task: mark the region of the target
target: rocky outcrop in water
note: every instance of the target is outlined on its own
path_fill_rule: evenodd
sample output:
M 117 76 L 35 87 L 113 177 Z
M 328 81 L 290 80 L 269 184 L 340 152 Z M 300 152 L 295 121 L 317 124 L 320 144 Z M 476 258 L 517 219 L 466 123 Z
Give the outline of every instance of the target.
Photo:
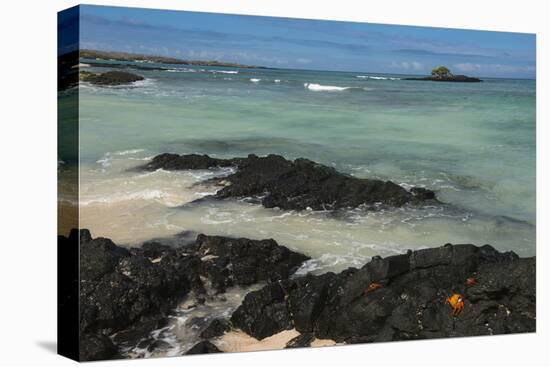
M 163 169 L 172 170 L 203 169 L 232 166 L 237 168 L 236 172 L 226 177 L 212 180 L 224 186 L 213 196 L 221 199 L 228 198 L 259 197 L 263 206 L 269 208 L 277 207 L 288 210 L 303 210 L 309 208 L 315 210 L 327 210 L 365 206 L 376 207 L 383 205 L 399 207 L 408 203 L 415 204 L 430 202 L 437 202 L 433 191 L 422 188 L 414 188 L 409 191 L 390 181 L 358 178 L 341 173 L 330 167 L 302 158 L 291 161 L 277 155 L 269 155 L 265 157 L 250 155 L 246 158 L 220 159 L 194 154 L 188 155 L 162 154 L 155 157 L 140 169 L 149 170 Z
M 286 329 L 296 328 L 300 333 L 322 339 L 332 339 L 337 342 L 354 343 L 515 333 L 534 332 L 536 327 L 535 258 L 520 258 L 512 252 L 500 253 L 488 245 L 478 247 L 471 245 L 446 245 L 440 248 L 428 249 L 385 258 L 377 257 L 360 269 L 351 268 L 338 274 L 329 273 L 318 276 L 310 275 L 267 285 L 259 290 L 248 294 L 241 305 L 231 316 L 231 323 L 255 338 L 262 339 Z M 445 300 L 453 294 L 459 294 L 464 300 L 463 311 L 454 316 L 451 307 Z M 309 337 L 289 345 L 307 345 Z
M 417 77 L 413 77 L 403 78 L 400 80 L 423 81 L 448 82 L 460 82 L 473 83 L 482 82 L 482 80 L 474 77 L 470 77 L 463 75 L 449 75 L 447 76 L 435 76 Z
M 98 74 L 87 71 L 80 71 L 79 76 L 80 80 L 83 81 L 102 86 L 115 86 L 119 85 L 130 84 L 134 82 L 144 80 L 144 77 L 132 73 L 120 71 L 109 71 L 104 73 Z
M 92 238 L 87 230 L 80 230 L 80 329 L 82 341 L 80 353 L 81 360 L 90 360 L 114 358 L 118 355 L 113 341 L 120 346 L 132 346 L 146 338 L 149 332 L 165 325 L 167 316 L 181 300 L 192 292 L 199 303 L 204 302 L 209 292 L 223 293 L 227 287 L 235 285 L 248 285 L 261 281 L 275 281 L 287 279 L 308 257 L 278 245 L 274 240 L 255 240 L 199 235 L 193 244 L 176 248 L 153 242 L 146 243 L 142 248 L 126 249 L 115 245 L 111 240 L 104 238 Z M 106 336 L 115 334 L 112 340 Z

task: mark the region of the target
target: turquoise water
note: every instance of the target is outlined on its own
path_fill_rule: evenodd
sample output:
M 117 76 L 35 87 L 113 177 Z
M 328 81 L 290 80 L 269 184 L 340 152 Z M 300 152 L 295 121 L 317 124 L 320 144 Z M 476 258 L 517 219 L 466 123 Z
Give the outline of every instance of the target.
M 414 248 L 437 246 L 447 242 L 485 244 L 527 255 L 535 255 L 535 80 L 488 79 L 481 83 L 441 83 L 398 80 L 404 76 L 366 73 L 185 67 L 179 65 L 168 71 L 133 71 L 147 78 L 128 87 L 96 87 L 85 83 L 80 86 L 81 210 L 82 225 L 91 228 L 94 235 L 102 235 L 130 245 L 149 238 L 173 234 L 183 230 L 257 238 L 272 237 L 283 244 L 313 256 L 308 269 L 318 271 L 359 265 L 375 254 L 386 255 Z M 276 153 L 289 158 L 304 157 L 335 167 L 339 170 L 360 177 L 389 179 L 404 186 L 424 186 L 434 190 L 445 205 L 435 207 L 407 208 L 371 213 L 356 210 L 345 213 L 285 212 L 263 208 L 238 200 L 193 205 L 189 202 L 214 190 L 197 183 L 212 175 L 229 173 L 216 171 L 135 173 L 126 170 L 161 152 L 200 153 L 221 157 Z M 102 73 L 105 69 L 87 68 Z

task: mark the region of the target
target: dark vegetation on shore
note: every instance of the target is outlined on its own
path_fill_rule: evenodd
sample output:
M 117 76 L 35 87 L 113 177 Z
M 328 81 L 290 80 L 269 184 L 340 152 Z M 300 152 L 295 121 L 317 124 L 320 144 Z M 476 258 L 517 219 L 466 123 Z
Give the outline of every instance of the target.
M 202 169 L 233 166 L 237 168 L 236 172 L 226 177 L 214 179 L 210 181 L 222 187 L 213 197 L 220 199 L 231 198 L 254 197 L 260 198 L 262 205 L 267 208 L 277 207 L 287 210 L 330 210 L 362 206 L 374 208 L 381 206 L 399 207 L 406 204 L 437 203 L 434 192 L 425 188 L 415 187 L 409 191 L 390 181 L 358 178 L 341 173 L 333 168 L 302 158 L 292 161 L 278 155 L 269 155 L 262 158 L 252 154 L 245 158 L 221 159 L 213 158 L 206 155 L 195 155 L 162 154 L 155 157 L 140 169 L 149 171 L 158 169 L 173 170 Z
M 237 63 L 212 60 L 186 60 L 170 57 L 120 52 L 103 51 L 83 49 L 84 50 L 80 50 L 80 58 L 89 59 L 96 59 L 108 61 L 139 62 L 145 62 L 161 64 L 186 65 L 197 66 L 210 66 L 227 67 L 242 68 L 269 69 L 266 67 L 251 65 L 246 65 Z
M 490 246 L 452 245 L 417 251 L 385 258 L 375 257 L 360 269 L 350 268 L 337 274 L 331 273 L 290 277 L 308 257 L 279 245 L 272 239 L 256 240 L 200 235 L 191 244 L 171 240 L 169 246 L 161 240 L 146 242 L 139 248 L 122 248 L 105 238 L 92 238 L 87 230 L 72 230 L 70 237 L 80 237 L 80 360 L 92 360 L 121 358 L 121 350 L 137 346 L 153 351 L 163 346 L 151 336 L 151 332 L 167 325 L 167 318 L 179 302 L 186 300 L 192 307 L 224 300 L 223 295 L 230 286 L 268 282 L 262 289 L 249 293 L 229 319 L 214 319 L 210 324 L 201 326 L 200 336 L 202 340 L 185 354 L 220 352 L 218 348 L 209 341 L 232 329 L 239 329 L 260 340 L 284 330 L 294 328 L 302 334 L 288 343 L 287 347 L 306 347 L 316 338 L 327 338 L 343 343 L 355 343 L 531 332 L 536 328 L 535 287 L 535 258 L 520 258 L 512 252 L 500 253 Z M 462 312 L 454 313 L 445 300 L 454 293 L 462 295 L 464 304 Z M 59 241 L 71 241 L 61 236 Z

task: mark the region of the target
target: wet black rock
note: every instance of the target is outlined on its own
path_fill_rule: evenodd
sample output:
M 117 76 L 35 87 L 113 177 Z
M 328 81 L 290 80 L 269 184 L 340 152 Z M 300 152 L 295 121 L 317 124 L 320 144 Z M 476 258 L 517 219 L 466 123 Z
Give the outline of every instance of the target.
M 310 275 L 269 285 L 258 291 L 249 293 L 242 304 L 234 313 L 231 319 L 234 326 L 259 339 L 293 327 L 303 334 L 313 333 L 317 338 L 334 340 L 338 342 L 353 343 L 445 337 L 534 332 L 536 322 L 535 271 L 535 258 L 520 258 L 512 252 L 501 253 L 487 245 L 480 247 L 469 245 L 446 245 L 439 248 L 421 250 L 382 259 L 377 257 L 360 269 L 351 268 L 338 274 L 330 273 L 318 276 Z M 453 317 L 451 308 L 445 299 L 455 293 L 461 294 L 464 298 L 464 309 L 457 317 Z M 467 285 L 468 278 L 475 279 Z M 375 283 L 376 287 L 368 288 Z
M 248 334 L 260 340 L 264 338 L 293 327 L 292 318 L 286 303 L 286 294 L 282 287 L 277 283 L 272 283 L 257 291 L 247 294 L 241 306 L 232 314 L 231 323 Z
M 231 326 L 229 321 L 224 319 L 218 319 L 218 318 L 211 321 L 209 325 L 200 333 L 200 337 L 204 339 L 208 339 L 220 336 L 226 332 L 230 330 Z
M 106 238 L 92 238 L 87 230 L 73 231 L 71 236 L 80 236 L 80 330 L 83 340 L 90 338 L 94 344 L 83 349 L 83 357 L 97 355 L 101 340 L 96 335 L 114 335 L 113 340 L 118 346 L 127 347 L 134 346 L 155 330 L 165 325 L 166 318 L 181 300 L 193 293 L 197 304 L 204 303 L 208 298 L 207 292 L 210 286 L 218 293 L 223 293 L 228 285 L 249 285 L 259 281 L 273 281 L 287 279 L 308 257 L 292 251 L 272 240 L 261 240 L 235 239 L 226 237 L 199 235 L 193 244 L 179 247 L 168 246 L 160 242 L 147 242 L 140 248 L 126 249 L 118 246 Z M 228 328 L 220 322 L 205 329 L 212 334 Z
M 250 155 L 246 158 L 217 159 L 206 156 L 190 155 L 161 154 L 141 168 L 147 170 L 160 169 L 174 170 L 191 169 L 203 169 L 221 166 L 233 166 L 237 168 L 236 172 L 226 177 L 212 180 L 225 186 L 215 194 L 216 198 L 260 197 L 263 206 L 268 208 L 277 207 L 284 209 L 304 210 L 309 208 L 315 210 L 328 210 L 344 208 L 353 208 L 363 205 L 374 207 L 382 205 L 397 207 L 410 203 L 436 202 L 434 193 L 430 190 L 418 188 L 409 191 L 390 181 L 358 178 L 340 173 L 333 168 L 302 158 L 291 161 L 277 155 L 269 155 L 265 157 Z
M 195 345 L 189 350 L 185 353 L 186 355 L 201 354 L 217 353 L 221 353 L 222 351 L 218 349 L 215 345 L 208 341 L 201 341 Z
M 202 273 L 211 279 L 213 287 L 222 292 L 226 286 L 235 285 L 251 285 L 259 281 L 276 281 L 286 279 L 297 270 L 300 265 L 310 258 L 302 254 L 292 251 L 285 247 L 279 245 L 273 239 L 257 240 L 252 240 L 245 238 L 233 238 L 217 236 L 208 236 L 201 234 L 197 237 L 195 245 L 191 246 L 192 252 L 202 259 Z
M 137 81 L 144 80 L 144 77 L 132 73 L 120 71 L 109 71 L 104 73 L 98 74 L 86 71 L 80 71 L 80 80 L 88 82 L 97 85 L 108 86 L 112 86 L 128 84 L 132 83 Z
M 313 333 L 304 333 L 306 334 L 301 334 L 287 342 L 285 348 L 295 348 L 308 347 L 312 345 L 310 344 L 314 341 L 315 337 Z
M 155 156 L 148 164 L 141 167 L 142 169 L 152 171 L 159 169 L 172 170 L 184 170 L 207 169 L 215 167 L 223 167 L 232 166 L 233 162 L 229 160 L 212 158 L 207 155 L 199 155 L 195 154 L 181 155 L 166 153 Z
M 93 281 L 99 279 L 106 274 L 112 272 L 120 260 L 124 257 L 130 256 L 129 250 L 116 246 L 110 239 L 102 238 L 97 238 L 94 240 L 89 240 L 81 242 L 80 253 L 80 278 L 85 281 Z M 86 235 L 82 235 L 81 237 L 86 237 L 90 234 Z
M 103 331 L 108 334 L 125 328 L 135 323 L 143 321 L 154 315 L 166 315 L 175 305 L 177 301 L 187 294 L 190 290 L 201 286 L 199 275 L 201 262 L 199 257 L 175 253 L 156 263 L 141 255 L 130 255 L 129 251 L 113 244 L 110 240 L 100 238 L 81 244 L 80 262 L 82 271 L 80 288 L 81 310 L 81 332 Z

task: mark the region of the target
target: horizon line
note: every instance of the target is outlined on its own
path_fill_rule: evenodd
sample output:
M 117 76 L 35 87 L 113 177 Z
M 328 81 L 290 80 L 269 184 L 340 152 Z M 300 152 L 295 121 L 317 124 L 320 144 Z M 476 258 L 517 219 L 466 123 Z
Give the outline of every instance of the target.
M 150 57 L 171 58 L 179 61 L 200 62 L 206 62 L 231 63 L 244 66 L 250 69 L 261 69 L 284 70 L 290 70 L 331 72 L 354 73 L 373 73 L 393 75 L 429 76 L 429 73 L 395 73 L 387 72 L 369 71 L 347 70 L 314 69 L 294 68 L 276 67 L 261 65 L 253 65 L 243 64 L 233 61 L 213 60 L 191 59 L 183 59 L 179 57 L 158 55 L 147 53 L 143 53 L 123 51 L 103 50 L 102 49 L 78 48 L 78 52 L 84 51 L 114 53 L 119 53 L 123 54 Z M 524 77 L 502 77 L 473 75 L 467 75 L 479 78 L 494 79 L 523 80 L 532 80 L 536 81 L 536 73 L 534 78 Z M 59 55 L 59 56 L 76 51 L 75 49 Z M 169 63 L 157 63 L 162 64 L 170 65 Z M 233 67 L 242 68 L 244 67 L 234 66 Z M 225 66 L 214 66 L 217 67 L 227 67 Z M 464 74 L 454 74 L 457 75 L 466 75 Z

